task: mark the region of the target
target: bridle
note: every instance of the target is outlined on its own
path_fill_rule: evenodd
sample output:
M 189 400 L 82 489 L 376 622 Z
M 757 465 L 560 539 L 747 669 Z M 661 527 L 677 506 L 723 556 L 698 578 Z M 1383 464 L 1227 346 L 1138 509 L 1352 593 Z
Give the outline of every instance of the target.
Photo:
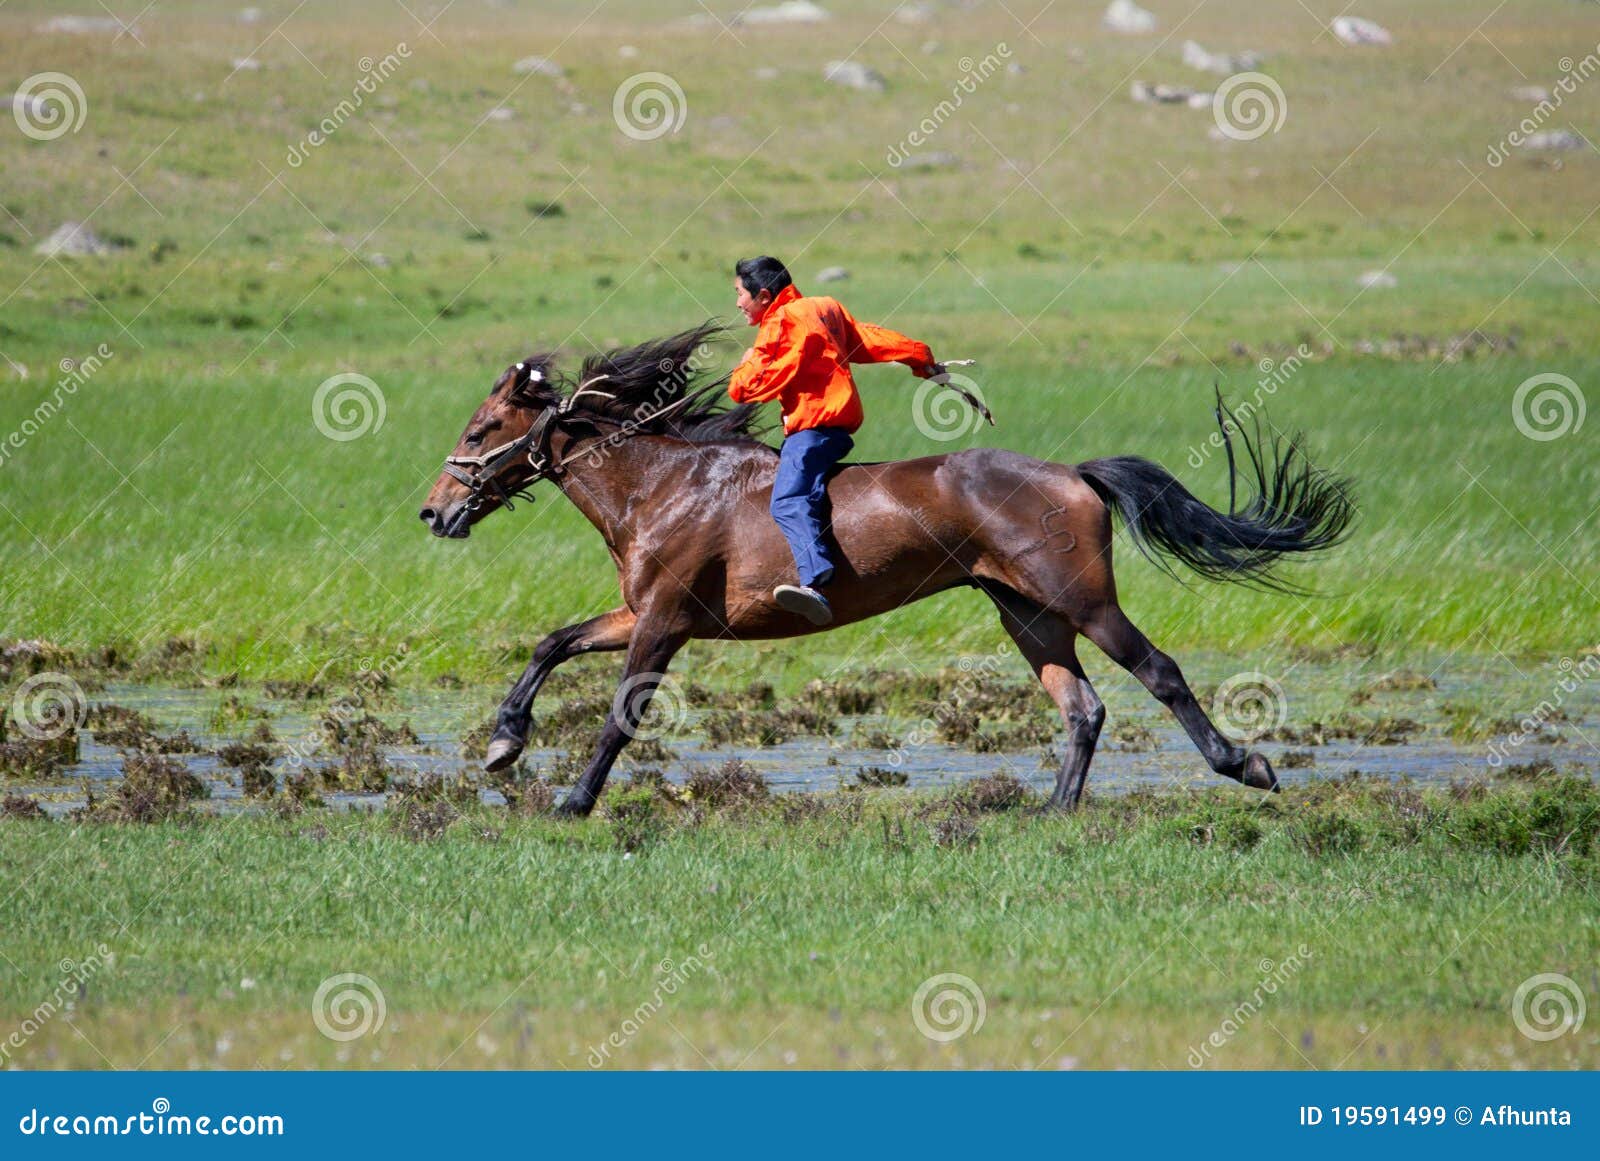
M 447 456 L 442 470 L 468 488 L 467 511 L 476 511 L 483 506 L 486 494 L 509 511 L 513 510 L 513 497 L 533 500 L 532 487 L 540 481 L 560 474 L 564 463 L 555 459 L 548 445 L 548 435 L 555 420 L 571 411 L 577 400 L 586 394 L 614 398 L 612 393 L 596 389 L 593 384 L 608 379 L 609 375 L 600 375 L 583 382 L 573 393 L 556 404 L 544 407 L 527 432 L 503 445 L 476 456 Z M 613 447 L 635 434 L 641 424 L 653 422 L 689 402 L 687 395 L 644 418 L 624 422 L 622 427 L 585 453 L 591 457 L 600 449 Z M 508 489 L 500 479 L 524 450 L 534 473 L 519 487 Z M 539 382 L 544 377 L 537 367 L 529 371 L 529 382 Z

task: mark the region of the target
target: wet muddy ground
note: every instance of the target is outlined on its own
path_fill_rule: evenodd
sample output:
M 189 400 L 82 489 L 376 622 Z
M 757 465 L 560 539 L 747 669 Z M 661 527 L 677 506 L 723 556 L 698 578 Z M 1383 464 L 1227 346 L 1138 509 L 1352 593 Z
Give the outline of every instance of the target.
M 482 775 L 477 762 L 500 690 L 477 687 L 456 689 L 308 688 L 287 684 L 217 689 L 90 681 L 77 731 L 45 745 L 21 729 L 15 703 L 0 760 L 0 788 L 60 816 L 115 795 L 129 773 L 160 783 L 154 792 L 215 812 L 257 807 L 289 797 L 339 808 L 381 808 L 392 792 L 434 781 L 491 802 L 504 801 L 504 781 Z M 1284 784 L 1361 773 L 1438 785 L 1546 764 L 1596 777 L 1600 763 L 1600 680 L 1588 680 L 1586 661 L 1510 666 L 1471 662 L 1395 669 L 1347 659 L 1291 660 L 1243 673 L 1219 657 L 1189 666 L 1197 694 L 1230 737 L 1250 739 L 1273 759 Z M 695 770 L 739 758 L 761 774 L 774 791 L 820 791 L 859 787 L 940 787 L 1002 771 L 1046 791 L 1054 780 L 1064 733 L 1039 687 L 1013 673 L 952 668 L 932 675 L 872 674 L 815 683 L 781 698 L 763 685 L 710 691 L 688 677 L 672 679 L 613 778 L 651 769 L 680 784 Z M 1131 679 L 1098 679 L 1109 715 L 1088 783 L 1093 794 L 1217 784 L 1184 734 Z M 535 729 L 515 778 L 567 785 L 587 760 L 616 676 L 606 667 L 556 675 L 535 707 Z

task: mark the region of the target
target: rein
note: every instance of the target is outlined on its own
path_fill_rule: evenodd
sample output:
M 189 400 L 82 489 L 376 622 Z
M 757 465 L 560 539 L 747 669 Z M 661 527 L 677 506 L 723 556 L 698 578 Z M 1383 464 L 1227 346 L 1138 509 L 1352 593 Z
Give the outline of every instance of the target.
M 578 399 L 585 394 L 614 398 L 614 394 L 591 387 L 610 376 L 600 375 L 586 381 L 558 404 L 545 407 L 524 435 L 478 456 L 446 456 L 443 471 L 470 489 L 467 508 L 473 512 L 482 507 L 486 493 L 509 511 L 513 510 L 513 497 L 533 500 L 532 487 L 540 481 L 560 474 L 565 463 L 555 460 L 548 446 L 548 434 L 554 421 L 570 412 Z M 614 447 L 637 433 L 640 426 L 656 420 L 689 403 L 689 397 L 685 396 L 648 416 L 622 422 L 622 427 L 585 452 L 585 456 L 595 458 L 600 450 Z M 534 473 L 521 486 L 508 490 L 499 479 L 525 449 Z M 538 381 L 542 376 L 536 368 L 530 374 L 531 381 Z

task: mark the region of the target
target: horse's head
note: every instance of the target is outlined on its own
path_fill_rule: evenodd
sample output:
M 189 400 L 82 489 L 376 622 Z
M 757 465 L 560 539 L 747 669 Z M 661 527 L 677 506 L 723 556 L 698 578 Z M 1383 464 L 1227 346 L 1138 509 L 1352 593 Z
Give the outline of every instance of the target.
M 546 356 L 536 356 L 508 368 L 496 381 L 491 392 L 474 413 L 426 499 L 419 515 L 436 537 L 466 538 L 472 525 L 498 507 L 511 507 L 511 498 L 536 482 L 546 472 L 550 430 L 562 397 L 553 379 L 552 360 Z

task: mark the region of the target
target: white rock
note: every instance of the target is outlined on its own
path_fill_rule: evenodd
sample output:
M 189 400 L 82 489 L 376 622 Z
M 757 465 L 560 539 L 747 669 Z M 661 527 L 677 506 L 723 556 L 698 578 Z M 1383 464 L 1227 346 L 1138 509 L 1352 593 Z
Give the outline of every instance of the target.
M 58 16 L 49 20 L 39 28 L 44 32 L 69 33 L 117 33 L 123 31 L 126 26 L 119 20 L 113 17 Z
M 886 81 L 881 74 L 857 61 L 849 60 L 829 61 L 824 67 L 823 74 L 825 79 L 831 82 L 862 91 L 883 92 L 887 87 Z
M 818 272 L 813 280 L 819 283 L 829 283 L 847 280 L 850 276 L 848 270 L 842 266 L 830 266 Z
M 1514 87 L 1511 91 L 1511 96 L 1517 100 L 1539 103 L 1549 99 L 1551 95 L 1548 89 L 1534 85 Z
M 916 2 L 904 3 L 894 10 L 893 17 L 897 22 L 905 24 L 923 24 L 931 20 L 935 13 L 935 6 L 922 0 L 916 0 Z
M 1564 129 L 1539 131 L 1528 136 L 1522 143 L 1523 147 L 1530 149 L 1555 150 L 1567 151 L 1584 149 L 1587 145 L 1583 138 L 1575 132 Z
M 44 256 L 73 257 L 96 256 L 111 253 L 114 247 L 99 237 L 86 225 L 75 222 L 65 222 L 35 247 L 35 253 Z
M 1364 289 L 1390 289 L 1398 286 L 1398 280 L 1394 275 L 1386 270 L 1374 270 L 1363 273 L 1358 280 L 1359 285 Z
M 1156 17 L 1130 0 L 1114 0 L 1104 12 L 1103 23 L 1109 29 L 1128 34 L 1141 34 L 1153 32 L 1157 27 Z
M 634 59 L 638 57 L 639 51 L 634 45 L 621 45 L 618 50 L 618 55 L 624 59 Z
M 254 7 L 248 7 L 238 12 L 238 21 L 243 24 L 258 24 L 262 17 L 262 12 L 260 8 Z
M 487 120 L 497 122 L 509 122 L 515 118 L 515 113 L 513 109 L 502 105 L 494 108 L 487 114 Z
M 820 23 L 830 19 L 830 14 L 819 5 L 808 0 L 784 0 L 776 5 L 751 8 L 734 17 L 729 24 L 764 25 L 806 23 Z
M 234 58 L 231 62 L 232 67 L 235 72 L 242 71 L 259 71 L 262 67 L 260 61 L 252 57 L 246 57 L 242 58 Z
M 515 75 L 526 75 L 533 74 L 558 79 L 564 76 L 564 69 L 554 61 L 542 56 L 534 55 L 519 60 L 512 66 L 512 70 Z
M 761 66 L 755 70 L 754 75 L 757 79 L 769 81 L 777 79 L 780 74 L 777 68 L 770 66 Z
M 1191 89 L 1186 87 L 1161 83 L 1152 84 L 1136 80 L 1130 87 L 1130 95 L 1133 100 L 1140 103 L 1169 104 L 1181 104 L 1196 108 L 1209 107 L 1212 102 L 1212 94 Z
M 1226 76 L 1241 72 L 1255 71 L 1260 67 L 1261 59 L 1258 54 L 1248 52 L 1233 54 L 1210 52 L 1194 41 L 1188 40 L 1182 45 L 1182 58 L 1184 63 L 1193 68 Z
M 1343 42 L 1350 45 L 1388 45 L 1392 43 L 1392 36 L 1387 30 L 1372 21 L 1357 17 L 1341 16 L 1332 21 L 1332 31 Z

